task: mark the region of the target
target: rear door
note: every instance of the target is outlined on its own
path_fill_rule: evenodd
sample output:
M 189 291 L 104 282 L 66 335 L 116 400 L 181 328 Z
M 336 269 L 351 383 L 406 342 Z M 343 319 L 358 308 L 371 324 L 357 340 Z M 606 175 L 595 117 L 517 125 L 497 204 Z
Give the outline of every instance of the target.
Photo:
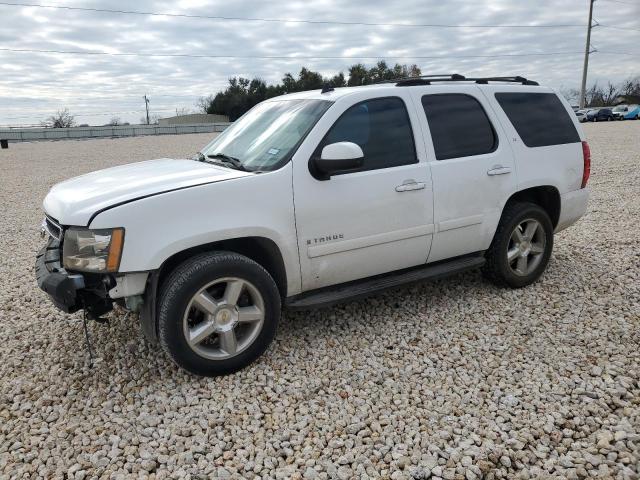
M 413 89 L 414 101 L 419 107 L 419 115 L 425 127 L 427 156 L 432 174 L 434 194 L 434 216 L 435 232 L 428 261 L 432 262 L 487 249 L 494 235 L 504 204 L 516 189 L 517 177 L 511 148 L 504 138 L 504 133 L 495 113 L 476 85 L 456 85 L 454 90 L 451 85 L 432 85 Z

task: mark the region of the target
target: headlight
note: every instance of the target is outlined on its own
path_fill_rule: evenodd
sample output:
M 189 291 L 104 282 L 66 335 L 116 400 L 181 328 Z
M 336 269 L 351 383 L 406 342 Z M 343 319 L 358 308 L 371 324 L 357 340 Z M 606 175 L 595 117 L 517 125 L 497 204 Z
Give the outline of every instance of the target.
M 63 264 L 66 269 L 87 272 L 109 273 L 118 271 L 122 251 L 124 236 L 124 228 L 91 230 L 70 228 L 65 232 L 63 244 Z

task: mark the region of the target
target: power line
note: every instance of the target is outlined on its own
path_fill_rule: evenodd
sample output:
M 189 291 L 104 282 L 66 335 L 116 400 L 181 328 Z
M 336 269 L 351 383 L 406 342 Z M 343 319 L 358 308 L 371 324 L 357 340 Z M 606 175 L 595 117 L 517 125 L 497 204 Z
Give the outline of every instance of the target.
M 628 27 L 608 26 L 610 25 L 597 24 L 598 28 L 606 28 L 619 30 L 630 31 L 636 31 L 640 32 L 640 29 Z
M 312 56 L 304 55 L 300 56 L 280 55 L 226 55 L 204 54 L 173 54 L 134 52 L 111 52 L 89 51 L 76 51 L 45 49 L 26 49 L 0 48 L 0 51 L 24 53 L 66 54 L 77 55 L 100 56 L 121 56 L 146 57 L 191 58 L 236 59 L 270 59 L 291 60 L 332 59 L 349 59 L 353 60 L 364 59 L 379 59 L 383 58 L 404 59 L 436 59 L 459 58 L 492 58 L 515 57 L 555 56 L 560 55 L 575 55 L 583 52 L 577 51 L 555 52 L 523 53 L 486 54 L 440 55 L 402 55 L 398 56 L 394 55 L 358 56 Z
M 156 12 L 83 7 L 30 3 L 0 2 L 0 5 L 9 6 L 32 7 L 76 11 L 106 13 L 131 15 L 154 16 L 231 21 L 267 22 L 272 23 L 290 23 L 338 25 L 375 26 L 435 28 L 571 28 L 584 26 L 579 24 L 535 24 L 531 25 L 513 24 L 489 24 L 485 25 L 471 24 L 432 24 L 365 22 L 324 20 L 248 17 L 225 16 L 190 14 L 183 14 L 163 12 Z
M 619 0 L 601 0 L 607 2 L 611 2 L 628 5 L 635 6 L 640 6 L 640 3 L 635 3 Z

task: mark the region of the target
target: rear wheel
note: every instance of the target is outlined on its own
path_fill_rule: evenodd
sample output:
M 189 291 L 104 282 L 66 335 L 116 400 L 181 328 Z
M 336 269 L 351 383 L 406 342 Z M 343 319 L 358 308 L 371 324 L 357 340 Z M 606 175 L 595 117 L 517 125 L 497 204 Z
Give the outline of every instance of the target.
M 261 355 L 275 336 L 281 308 L 279 291 L 273 279 L 263 267 L 246 257 L 232 252 L 217 252 L 198 255 L 178 266 L 163 283 L 158 307 L 159 335 L 162 347 L 177 365 L 194 374 L 206 376 L 215 376 L 231 373 L 245 367 Z
M 487 261 L 483 269 L 484 275 L 497 284 L 514 288 L 520 288 L 531 284 L 538 280 L 546 268 L 553 248 L 553 228 L 550 218 L 544 209 L 534 203 L 514 203 L 506 207 L 491 245 L 486 254 Z

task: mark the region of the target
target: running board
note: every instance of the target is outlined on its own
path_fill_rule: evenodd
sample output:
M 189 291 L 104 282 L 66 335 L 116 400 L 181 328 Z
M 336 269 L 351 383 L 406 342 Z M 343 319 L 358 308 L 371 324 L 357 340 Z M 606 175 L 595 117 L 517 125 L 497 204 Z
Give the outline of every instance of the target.
M 439 279 L 468 270 L 480 267 L 486 262 L 483 256 L 474 255 L 461 257 L 455 259 L 390 273 L 369 278 L 345 283 L 299 294 L 286 299 L 285 306 L 290 309 L 297 310 L 326 307 L 342 302 L 362 298 L 389 289 L 416 282 Z

